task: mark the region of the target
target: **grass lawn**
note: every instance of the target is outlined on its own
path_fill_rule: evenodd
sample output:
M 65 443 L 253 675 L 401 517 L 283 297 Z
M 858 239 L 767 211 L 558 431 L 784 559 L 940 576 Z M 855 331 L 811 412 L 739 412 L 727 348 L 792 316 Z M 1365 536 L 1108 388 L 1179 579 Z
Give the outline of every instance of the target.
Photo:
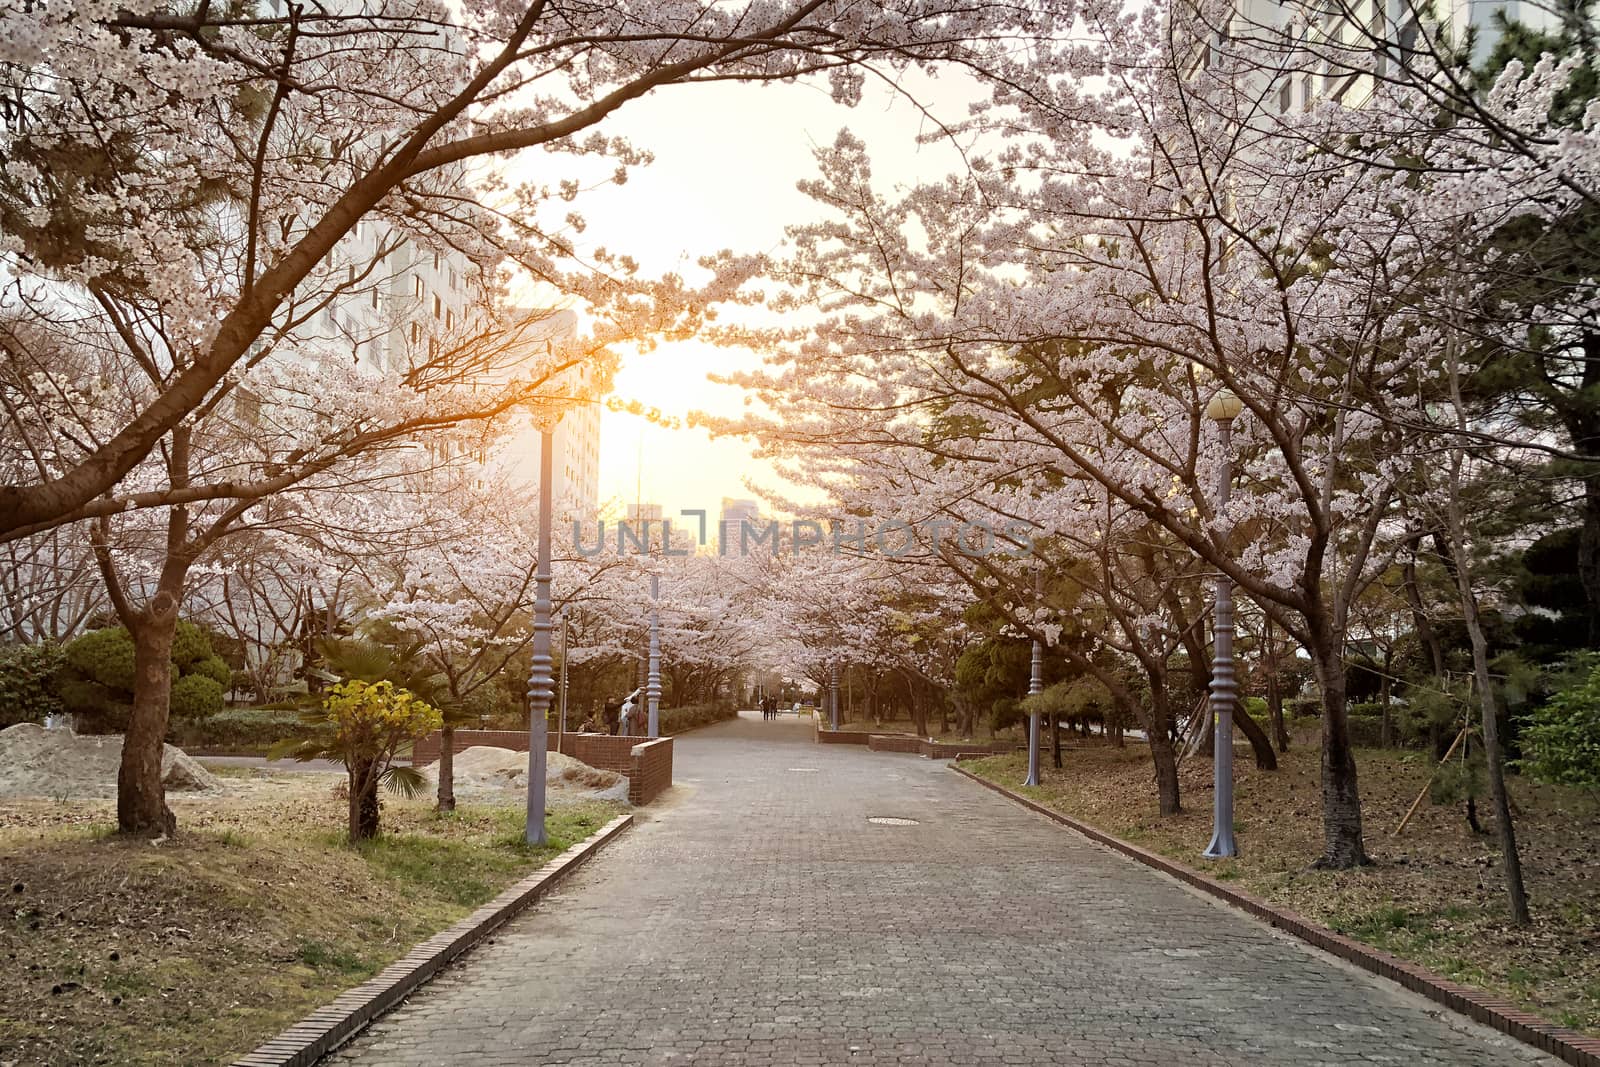
M 1509 925 L 1496 838 L 1471 831 L 1462 805 L 1436 806 L 1426 799 L 1402 835 L 1392 833 L 1433 769 L 1424 753 L 1364 750 L 1357 753 L 1365 839 L 1373 865 L 1353 871 L 1325 872 L 1309 868 L 1321 851 L 1319 752 L 1315 738 L 1305 738 L 1281 762 L 1278 772 L 1258 772 L 1245 747 L 1237 749 L 1236 829 L 1240 858 L 1207 862 L 1200 855 L 1211 837 L 1211 762 L 1194 756 L 1180 768 L 1183 812 L 1166 820 L 1159 817 L 1147 749 L 1131 740 L 1124 750 L 1076 739 L 1056 771 L 1045 754 L 1043 786 L 1033 789 L 1018 787 L 1025 774 L 1025 755 L 998 756 L 964 764 L 968 769 L 1118 836 L 1242 887 L 1248 891 L 1464 984 L 1495 992 L 1548 1019 L 1591 1034 L 1600 1034 L 1600 804 L 1582 791 L 1544 787 L 1519 779 L 1512 780 L 1517 832 L 1535 922 L 1523 930 Z M 1479 802 L 1479 822 L 1493 831 L 1487 800 Z
M 158 844 L 122 840 L 111 834 L 114 812 L 110 802 L 11 802 L 0 806 L 0 878 L 6 906 L 0 917 L 0 1063 L 225 1064 L 382 967 L 615 817 L 621 807 L 595 801 L 554 809 L 547 820 L 549 846 L 534 850 L 524 846 L 521 809 L 465 806 L 451 816 L 437 816 L 423 800 L 384 799 L 384 836 L 355 849 L 342 843 L 344 802 L 333 793 L 342 776 L 231 772 L 227 798 L 172 798 L 180 835 Z

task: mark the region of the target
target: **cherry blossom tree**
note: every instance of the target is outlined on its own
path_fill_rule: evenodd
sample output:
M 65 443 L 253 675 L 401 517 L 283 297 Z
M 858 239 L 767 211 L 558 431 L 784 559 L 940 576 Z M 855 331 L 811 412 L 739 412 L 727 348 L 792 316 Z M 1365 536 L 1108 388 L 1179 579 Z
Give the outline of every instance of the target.
M 217 407 L 264 350 L 301 335 L 330 288 L 359 292 L 374 275 L 342 253 L 362 222 L 381 226 L 388 240 L 434 250 L 456 248 L 484 266 L 503 255 L 594 311 L 602 344 L 691 330 L 727 283 L 692 288 L 682 278 L 642 279 L 629 256 L 599 250 L 580 258 L 573 240 L 582 218 L 564 207 L 596 173 L 610 167 L 619 181 L 648 154 L 602 132 L 605 120 L 630 102 L 659 89 L 719 80 L 774 81 L 822 74 L 841 103 L 857 101 L 865 78 L 918 64 L 983 63 L 1023 39 L 1048 36 L 1072 17 L 999 0 L 975 6 L 912 0 L 866 7 L 829 0 L 791 0 L 780 4 L 580 6 L 546 0 L 453 9 L 418 0 L 348 11 L 272 3 L 178 8 L 145 0 L 111 9 L 74 0 L 46 7 L 19 1 L 0 7 L 5 166 L 0 182 L 3 274 L 34 333 L 72 334 L 87 317 L 120 342 L 119 362 L 168 369 L 123 409 L 102 413 L 92 435 L 35 453 L 36 464 L 7 463 L 0 489 L 0 533 L 10 537 L 86 516 L 194 412 Z M 529 148 L 571 162 L 566 174 L 517 185 L 493 164 Z M 226 488 L 199 479 L 117 502 L 121 508 L 230 496 Z M 25 361 L 49 349 L 39 339 L 9 337 L 7 355 Z M 62 299 L 75 302 L 72 316 L 54 310 Z
M 730 331 L 729 340 L 760 343 L 776 353 L 772 371 L 742 378 L 776 414 L 723 428 L 757 432 L 776 449 L 829 448 L 817 481 L 863 451 L 959 452 L 1001 477 L 1033 478 L 1036 493 L 1060 478 L 1092 481 L 1123 510 L 1227 577 L 1311 653 L 1323 698 L 1324 865 L 1364 863 L 1359 794 L 1345 711 L 1343 650 L 1352 604 L 1395 551 L 1397 488 L 1413 471 L 1395 401 L 1438 386 L 1405 294 L 1439 262 L 1392 223 L 1394 168 L 1352 164 L 1340 148 L 1357 120 L 1331 101 L 1305 115 L 1283 116 L 1265 106 L 1266 86 L 1224 62 L 1196 69 L 1182 37 L 1175 43 L 1162 9 L 1093 26 L 1097 47 L 1074 43 L 1075 75 L 1093 68 L 1109 88 L 1096 98 L 1080 77 L 1040 75 L 1025 92 L 997 89 L 992 124 L 1027 133 L 973 160 L 969 173 L 888 197 L 874 186 L 864 147 L 846 135 L 820 155 L 822 176 L 807 189 L 834 214 L 828 222 L 793 229 L 793 255 L 768 267 L 791 284 L 778 306 L 822 311 L 816 331 Z M 1218 434 L 1204 411 L 1220 390 L 1243 402 L 1234 432 L 1236 492 L 1225 513 L 1218 505 Z M 982 429 L 961 443 L 936 428 L 965 421 Z M 1403 106 L 1383 110 L 1398 125 Z

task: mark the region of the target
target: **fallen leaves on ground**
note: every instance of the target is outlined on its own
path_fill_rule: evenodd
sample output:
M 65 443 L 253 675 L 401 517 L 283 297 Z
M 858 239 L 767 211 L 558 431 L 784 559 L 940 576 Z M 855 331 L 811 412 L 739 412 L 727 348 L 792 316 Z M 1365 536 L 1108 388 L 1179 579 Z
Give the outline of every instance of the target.
M 608 804 L 574 805 L 551 812 L 552 848 L 536 851 L 521 846 L 522 813 L 514 808 L 464 806 L 453 816 L 438 817 L 425 799 L 384 798 L 384 837 L 356 850 L 342 843 L 347 805 L 335 794 L 344 776 L 297 773 L 228 773 L 226 795 L 169 798 L 180 828 L 175 839 L 153 842 L 116 838 L 113 802 L 14 801 L 0 807 L 0 1046 L 0 1062 L 66 1064 L 227 1063 L 388 963 L 608 820 L 620 809 Z

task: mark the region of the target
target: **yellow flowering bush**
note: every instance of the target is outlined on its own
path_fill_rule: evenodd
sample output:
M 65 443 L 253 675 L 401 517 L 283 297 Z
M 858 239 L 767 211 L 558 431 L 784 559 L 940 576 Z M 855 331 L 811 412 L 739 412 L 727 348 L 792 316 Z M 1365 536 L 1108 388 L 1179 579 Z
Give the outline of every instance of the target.
M 336 684 L 326 695 L 320 705 L 301 714 L 302 723 L 313 728 L 310 735 L 293 743 L 288 752 L 301 761 L 323 758 L 342 760 L 349 776 L 349 837 L 354 842 L 377 835 L 379 827 L 378 786 L 382 784 L 409 797 L 418 793 L 425 782 L 412 767 L 393 765 L 394 756 L 406 752 L 414 741 L 443 726 L 443 713 L 406 689 L 386 680 L 374 682 L 352 679 Z
M 350 680 L 335 685 L 322 703 L 328 722 L 335 727 L 335 744 L 346 751 L 379 753 L 393 750 L 395 745 L 415 740 L 442 726 L 442 713 L 408 691 L 386 680 L 373 683 L 357 680 Z

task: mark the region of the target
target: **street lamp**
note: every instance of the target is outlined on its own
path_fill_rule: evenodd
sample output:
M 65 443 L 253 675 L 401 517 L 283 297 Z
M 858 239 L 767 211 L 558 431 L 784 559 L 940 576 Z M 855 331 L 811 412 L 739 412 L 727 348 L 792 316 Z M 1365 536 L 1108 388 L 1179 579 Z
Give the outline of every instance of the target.
M 659 706 L 661 691 L 659 621 L 658 599 L 659 595 L 659 574 L 651 573 L 651 607 L 648 667 L 645 692 L 648 712 L 647 734 L 651 739 L 659 737 Z
M 1238 855 L 1234 834 L 1233 729 L 1232 715 L 1238 698 L 1233 659 L 1233 583 L 1224 572 L 1216 578 L 1213 619 L 1214 651 L 1210 692 L 1210 708 L 1214 717 L 1214 829 L 1210 843 L 1203 854 L 1207 858 L 1226 858 Z M 1216 498 L 1218 515 L 1225 515 L 1231 489 L 1231 425 L 1242 409 L 1240 398 L 1223 388 L 1210 398 L 1205 415 L 1217 423 L 1221 458 Z
M 1036 787 L 1040 785 L 1040 714 L 1036 700 L 1029 717 L 1027 777 L 1022 785 Z M 1043 644 L 1037 634 L 1033 637 L 1029 695 L 1035 697 L 1043 691 Z M 1035 601 L 1037 605 L 1041 582 L 1041 571 L 1035 570 Z
M 839 666 L 835 663 L 830 668 L 829 704 L 830 712 L 830 726 L 832 730 L 837 731 L 839 726 L 838 711 L 838 692 Z
M 541 846 L 546 842 L 545 819 L 546 785 L 547 717 L 554 693 L 551 651 L 551 530 L 553 429 L 541 428 L 539 507 L 532 655 L 527 693 L 530 713 L 527 801 L 526 843 Z
M 570 620 L 567 612 L 563 610 L 562 625 L 561 650 L 562 654 L 560 667 L 559 688 L 558 740 L 557 751 L 561 751 L 567 726 L 568 680 L 567 672 L 570 637 Z

